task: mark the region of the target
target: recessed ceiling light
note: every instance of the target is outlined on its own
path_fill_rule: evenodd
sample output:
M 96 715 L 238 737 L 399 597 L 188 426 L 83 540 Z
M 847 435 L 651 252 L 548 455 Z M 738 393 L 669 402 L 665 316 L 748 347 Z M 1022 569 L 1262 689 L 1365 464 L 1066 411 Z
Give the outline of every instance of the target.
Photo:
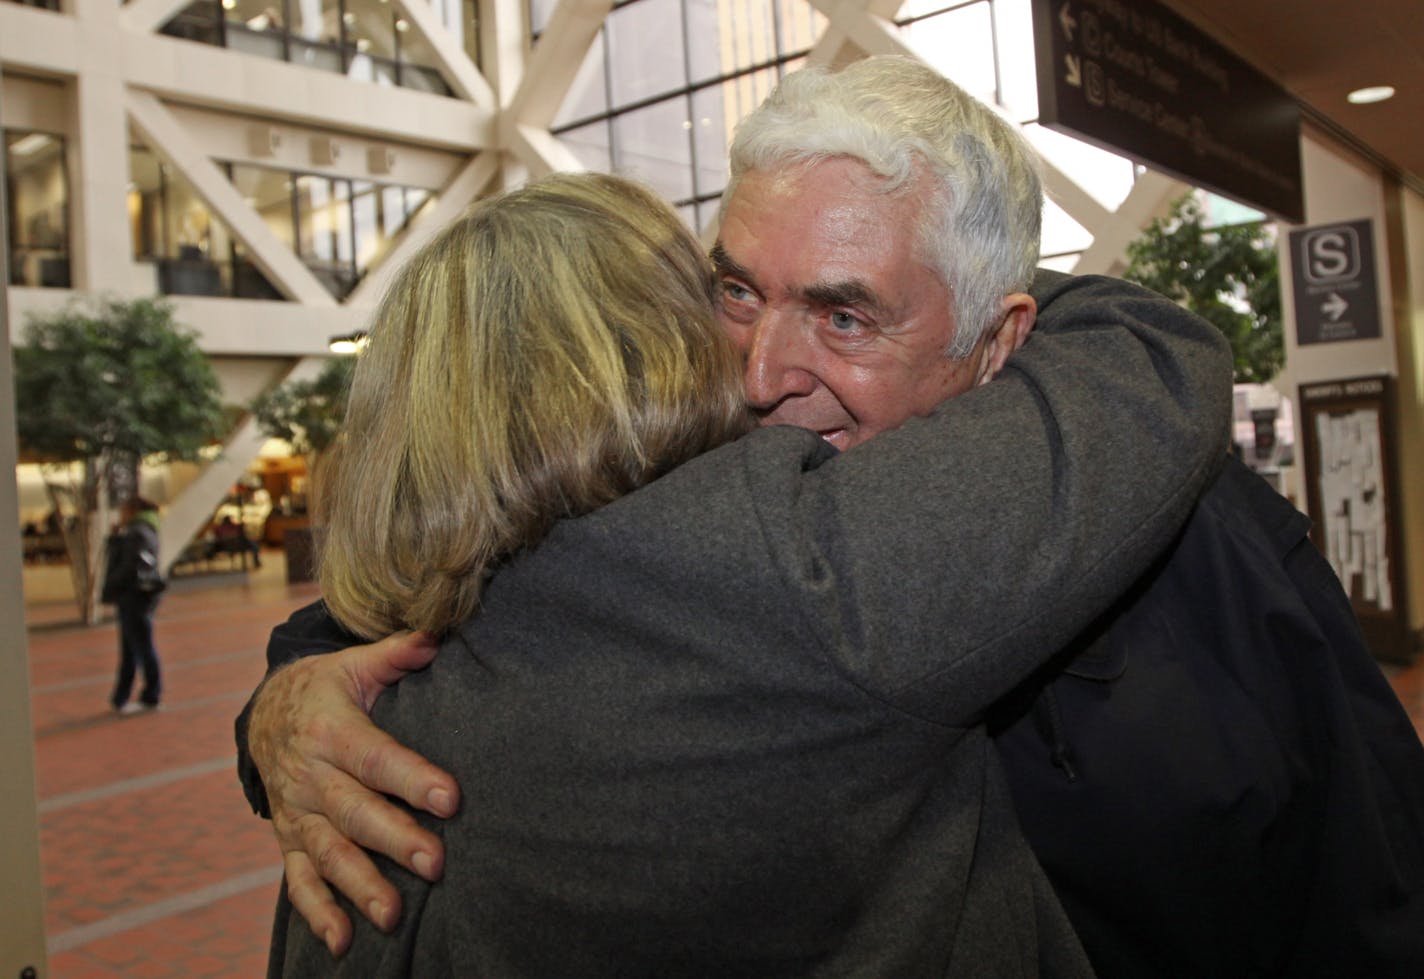
M 1351 92 L 1347 96 L 1347 100 L 1353 104 L 1368 104 L 1386 100 L 1394 96 L 1395 90 L 1392 86 L 1385 85 L 1361 88 Z

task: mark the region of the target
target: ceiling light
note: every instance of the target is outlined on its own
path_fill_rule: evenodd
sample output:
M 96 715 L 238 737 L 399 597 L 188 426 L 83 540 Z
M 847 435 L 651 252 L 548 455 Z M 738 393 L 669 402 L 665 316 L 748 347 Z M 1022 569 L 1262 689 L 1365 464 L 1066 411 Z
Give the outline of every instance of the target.
M 1369 104 L 1384 101 L 1394 96 L 1396 90 L 1391 86 L 1383 85 L 1360 88 L 1349 93 L 1346 99 L 1353 104 Z
M 365 348 L 368 341 L 368 335 L 363 331 L 358 331 L 348 335 L 340 335 L 329 337 L 329 349 L 332 353 L 342 355 L 349 355 L 358 353 Z

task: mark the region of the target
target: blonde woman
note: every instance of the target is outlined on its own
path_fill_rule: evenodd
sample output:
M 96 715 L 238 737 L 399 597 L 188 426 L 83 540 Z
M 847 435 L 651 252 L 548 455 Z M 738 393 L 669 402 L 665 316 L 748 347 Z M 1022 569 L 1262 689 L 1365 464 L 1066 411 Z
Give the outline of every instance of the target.
M 1195 328 L 1153 331 L 1124 319 L 1112 326 L 1070 300 L 1052 330 L 1023 349 L 1005 380 L 973 389 L 947 408 L 840 455 L 812 431 L 780 426 L 747 434 L 737 357 L 716 324 L 709 265 L 672 211 L 636 186 L 609 176 L 554 177 L 475 207 L 396 276 L 355 375 L 345 432 L 321 477 L 325 538 L 320 573 L 328 613 L 358 637 L 413 627 L 445 636 L 434 664 L 381 695 L 372 717 L 394 736 L 455 776 L 463 804 L 448 821 L 411 813 L 444 843 L 444 877 L 435 884 L 378 856 L 400 893 L 400 914 L 385 935 L 357 912 L 350 946 L 336 959 L 282 893 L 270 971 L 289 976 L 876 976 L 1088 974 L 1081 947 L 1019 833 L 981 714 L 1118 595 L 1179 526 L 1214 443 L 1179 453 L 1196 421 L 1184 406 L 1215 383 L 1210 339 Z M 1135 446 L 1153 465 L 1132 492 L 1111 484 L 1109 459 Z M 1113 436 L 1123 415 L 1155 427 L 1167 449 Z M 294 617 L 316 639 L 349 645 L 316 608 Z M 1025 487 L 1014 521 L 996 521 L 1003 486 Z M 1115 499 L 1089 530 L 1059 517 Z M 959 601 L 944 601 L 947 582 L 983 582 Z M 985 427 L 1014 433 L 1012 445 L 976 437 Z M 1188 392 L 1164 392 L 1159 369 Z M 1053 366 L 1077 348 L 1076 371 Z

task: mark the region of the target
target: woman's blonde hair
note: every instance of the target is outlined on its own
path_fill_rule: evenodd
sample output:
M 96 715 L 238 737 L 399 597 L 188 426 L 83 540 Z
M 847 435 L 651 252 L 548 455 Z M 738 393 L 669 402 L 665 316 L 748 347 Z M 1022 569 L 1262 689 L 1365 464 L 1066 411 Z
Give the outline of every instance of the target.
M 607 175 L 556 175 L 477 205 L 435 238 L 399 272 L 378 311 L 354 376 L 342 435 L 320 464 L 317 518 L 323 531 L 318 575 L 330 612 L 349 630 L 370 638 L 404 628 L 441 632 L 475 612 L 486 577 L 502 559 L 537 543 L 556 520 L 589 512 L 748 429 L 737 355 L 715 320 L 710 267 L 702 250 L 668 206 L 638 185 Z

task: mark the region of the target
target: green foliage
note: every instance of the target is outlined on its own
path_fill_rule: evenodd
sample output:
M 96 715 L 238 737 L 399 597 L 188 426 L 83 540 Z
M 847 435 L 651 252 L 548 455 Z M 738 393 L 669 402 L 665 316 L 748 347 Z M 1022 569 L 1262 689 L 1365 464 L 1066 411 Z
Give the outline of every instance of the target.
M 1129 265 L 1123 277 L 1161 293 L 1197 313 L 1218 327 L 1230 342 L 1235 357 L 1235 375 L 1237 382 L 1268 382 L 1281 370 L 1284 360 L 1278 262 L 1273 231 L 1261 223 L 1206 229 L 1202 207 L 1194 192 L 1176 200 L 1167 218 L 1155 220 L 1128 249 Z
M 292 445 L 293 451 L 301 455 L 318 454 L 330 446 L 339 431 L 344 415 L 347 395 L 356 358 L 352 356 L 333 357 L 314 380 L 289 382 L 269 391 L 254 401 L 252 409 L 260 428 L 268 437 L 283 439 Z
M 192 336 L 174 325 L 171 305 L 151 298 L 128 301 L 105 299 L 92 303 L 76 303 L 56 313 L 30 316 L 24 331 L 24 345 L 14 350 L 17 427 L 20 446 L 30 455 L 48 462 L 64 463 L 108 458 L 136 460 L 158 454 L 171 458 L 192 459 L 220 433 L 223 416 L 216 375 Z

